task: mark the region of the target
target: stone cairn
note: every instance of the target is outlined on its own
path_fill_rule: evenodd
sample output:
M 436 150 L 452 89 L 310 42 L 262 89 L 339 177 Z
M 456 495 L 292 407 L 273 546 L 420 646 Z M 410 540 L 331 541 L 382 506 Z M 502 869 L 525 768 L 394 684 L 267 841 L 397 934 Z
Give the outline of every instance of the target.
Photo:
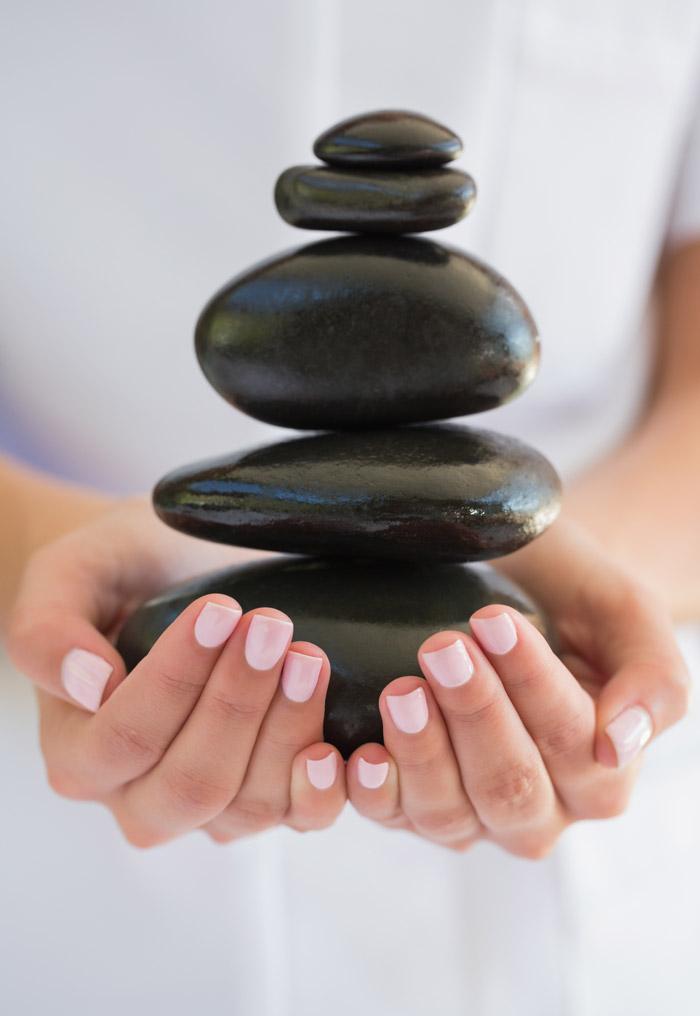
M 131 668 L 189 601 L 209 591 L 229 593 L 247 609 L 271 604 L 289 614 L 295 624 L 295 637 L 323 646 L 333 664 L 325 717 L 325 737 L 347 755 L 360 744 L 382 738 L 377 701 L 382 688 L 396 676 L 416 673 L 416 652 L 423 639 L 439 629 L 467 630 L 470 613 L 489 602 L 508 602 L 544 626 L 529 598 L 487 565 L 465 565 L 510 553 L 540 534 L 558 513 L 559 481 L 552 467 L 539 453 L 511 438 L 459 425 L 428 423 L 494 408 L 521 393 L 536 374 L 539 346 L 535 325 L 522 299 L 498 273 L 455 248 L 404 235 L 450 226 L 468 213 L 477 193 L 470 175 L 445 165 L 461 153 L 461 140 L 446 128 L 416 113 L 385 111 L 358 116 L 334 126 L 317 139 L 313 151 L 326 165 L 292 167 L 281 174 L 274 195 L 281 217 L 297 227 L 350 233 L 307 245 L 258 264 L 226 285 L 206 306 L 196 326 L 196 350 L 203 372 L 216 390 L 241 411 L 269 423 L 315 433 L 178 469 L 160 481 L 153 492 L 156 512 L 168 525 L 203 539 L 287 553 L 200 577 L 142 606 L 124 627 L 117 645 Z

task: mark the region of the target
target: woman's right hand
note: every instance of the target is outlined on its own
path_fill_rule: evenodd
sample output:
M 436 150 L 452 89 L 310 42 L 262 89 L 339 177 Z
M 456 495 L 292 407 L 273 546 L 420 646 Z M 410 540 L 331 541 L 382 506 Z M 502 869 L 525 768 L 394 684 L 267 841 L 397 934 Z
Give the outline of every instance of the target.
M 330 826 L 346 803 L 344 762 L 335 748 L 322 742 L 323 717 L 330 667 L 323 650 L 308 643 L 292 643 L 293 621 L 273 608 L 257 608 L 245 614 L 234 599 L 214 592 L 189 604 L 129 675 L 108 636 L 134 604 L 167 583 L 212 563 L 212 547 L 171 532 L 153 518 L 146 503 L 136 501 L 41 549 L 29 562 L 9 627 L 8 648 L 16 666 L 37 683 L 41 722 L 41 742 L 51 787 L 66 797 L 103 802 L 113 813 L 129 843 L 143 847 L 157 845 L 198 827 L 220 842 L 228 842 L 281 823 L 302 831 Z

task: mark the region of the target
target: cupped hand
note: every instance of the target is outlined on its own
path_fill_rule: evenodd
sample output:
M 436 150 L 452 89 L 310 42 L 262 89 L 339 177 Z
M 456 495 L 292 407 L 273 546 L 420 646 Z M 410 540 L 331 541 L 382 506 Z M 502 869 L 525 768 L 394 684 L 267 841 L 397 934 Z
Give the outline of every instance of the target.
M 519 857 L 539 858 L 548 854 L 564 829 L 577 820 L 613 817 L 626 809 L 646 745 L 686 713 L 689 675 L 677 649 L 669 618 L 650 592 L 618 569 L 575 528 L 560 522 L 541 540 L 503 562 L 504 569 L 535 594 L 560 639 L 557 656 L 540 632 L 514 608 L 496 604 L 481 609 L 470 619 L 471 637 L 460 632 L 441 632 L 426 640 L 417 656 L 426 681 L 412 675 L 395 679 L 383 690 L 380 700 L 385 746 L 370 744 L 357 749 L 347 764 L 348 796 L 359 812 L 387 826 L 402 828 L 459 851 L 482 839 L 492 840 Z
M 146 503 L 132 503 L 40 550 L 29 564 L 9 627 L 8 647 L 16 665 L 36 682 L 40 707 L 42 748 L 51 786 L 66 797 L 102 801 L 113 813 L 129 842 L 139 846 L 153 846 L 200 827 L 220 842 L 227 842 L 281 823 L 303 831 L 331 825 L 345 803 L 344 765 L 336 749 L 322 741 L 323 713 L 331 666 L 320 647 L 292 640 L 293 621 L 275 609 L 259 607 L 244 614 L 238 602 L 214 591 L 188 605 L 129 675 L 108 636 L 133 606 L 165 584 L 224 560 L 221 550 L 173 533 L 152 518 Z

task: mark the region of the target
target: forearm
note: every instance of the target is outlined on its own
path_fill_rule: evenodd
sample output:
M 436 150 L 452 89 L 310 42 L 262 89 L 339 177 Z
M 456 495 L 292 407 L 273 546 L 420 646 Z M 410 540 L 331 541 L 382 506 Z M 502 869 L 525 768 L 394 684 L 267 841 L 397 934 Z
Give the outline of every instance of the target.
M 573 484 L 566 494 L 563 515 L 578 522 L 623 566 L 653 588 L 667 603 L 678 621 L 700 617 L 700 442 L 697 435 L 700 403 L 700 392 L 685 391 L 672 400 L 664 398 L 657 401 L 639 428 L 620 449 Z
M 1 629 L 13 599 L 22 570 L 32 552 L 48 541 L 88 521 L 103 512 L 111 504 L 108 498 L 95 492 L 62 482 L 27 468 L 7 458 L 0 458 L 0 503 L 2 507 L 2 524 L 0 528 L 0 626 Z

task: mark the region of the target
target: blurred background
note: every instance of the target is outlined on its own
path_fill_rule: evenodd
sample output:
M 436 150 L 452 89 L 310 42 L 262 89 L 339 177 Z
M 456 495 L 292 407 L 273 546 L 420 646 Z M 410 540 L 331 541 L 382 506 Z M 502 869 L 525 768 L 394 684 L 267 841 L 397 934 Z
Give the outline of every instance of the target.
M 1 117 L 4 135 L 0 237 L 0 446 L 61 475 L 117 491 L 143 490 L 174 465 L 270 436 L 273 431 L 229 409 L 204 381 L 194 359 L 192 331 L 199 309 L 217 287 L 258 259 L 316 238 L 281 222 L 271 193 L 278 173 L 289 164 L 312 161 L 311 141 L 325 126 L 346 115 L 377 107 L 417 109 L 449 125 L 464 138 L 462 166 L 475 177 L 480 192 L 472 215 L 440 237 L 491 262 L 524 294 L 542 331 L 542 373 L 529 393 L 486 425 L 526 434 L 564 470 L 596 455 L 628 426 L 644 381 L 643 320 L 656 260 L 671 212 L 695 100 L 697 5 L 692 2 L 513 0 L 421 3 L 325 0 L 94 5 L 77 0 L 64 4 L 6 2 L 3 6 Z

